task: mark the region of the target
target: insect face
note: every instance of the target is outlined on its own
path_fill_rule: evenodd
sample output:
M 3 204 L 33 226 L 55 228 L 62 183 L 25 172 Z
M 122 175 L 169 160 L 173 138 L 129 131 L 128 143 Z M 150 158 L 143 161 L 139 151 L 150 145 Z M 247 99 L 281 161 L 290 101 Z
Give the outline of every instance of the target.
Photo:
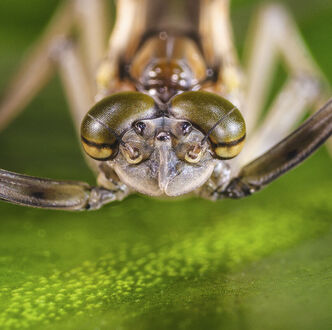
M 189 192 L 204 184 L 211 175 L 215 165 L 215 161 L 209 150 L 209 142 L 200 143 L 205 135 L 192 126 L 189 122 L 177 119 L 164 117 L 138 121 L 123 135 L 119 153 L 113 162 L 114 169 L 122 181 L 136 190 L 142 193 L 154 196 L 162 195 L 173 196 L 181 195 Z M 128 150 L 128 146 L 138 154 L 136 156 L 137 162 L 131 161 L 131 154 Z
M 210 93 L 202 92 L 185 92 L 173 98 L 169 103 L 169 108 L 165 110 L 159 109 L 151 97 L 142 93 L 128 92 L 115 94 L 101 101 L 89 111 L 83 121 L 81 133 L 84 150 L 94 159 L 105 161 L 115 170 L 121 181 L 137 191 L 154 196 L 162 195 L 173 196 L 181 195 L 194 190 L 204 184 L 212 174 L 217 158 L 231 158 L 237 155 L 241 148 L 245 135 L 244 121 L 240 113 L 232 104 L 220 97 Z

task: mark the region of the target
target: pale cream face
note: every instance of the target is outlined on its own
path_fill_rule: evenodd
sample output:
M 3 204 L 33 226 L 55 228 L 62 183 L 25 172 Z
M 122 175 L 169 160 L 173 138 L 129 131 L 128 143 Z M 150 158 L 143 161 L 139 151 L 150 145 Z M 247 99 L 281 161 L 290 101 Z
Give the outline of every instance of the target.
M 205 135 L 197 129 L 192 127 L 190 123 L 183 120 L 171 119 L 164 117 L 156 119 L 143 120 L 136 123 L 133 128 L 126 132 L 122 138 L 123 144 L 120 145 L 119 153 L 111 163 L 120 180 L 135 190 L 144 194 L 155 196 L 179 196 L 190 192 L 201 186 L 208 180 L 212 173 L 215 165 L 215 161 L 210 152 L 208 143 L 200 144 Z

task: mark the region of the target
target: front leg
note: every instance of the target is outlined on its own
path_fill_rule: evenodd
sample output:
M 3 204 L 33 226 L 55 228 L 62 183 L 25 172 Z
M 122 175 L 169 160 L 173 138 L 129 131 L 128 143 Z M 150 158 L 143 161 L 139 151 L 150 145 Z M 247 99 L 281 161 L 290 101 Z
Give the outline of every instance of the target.
M 214 195 L 214 192 L 217 191 L 222 190 L 229 182 L 231 178 L 231 168 L 230 164 L 223 160 L 217 160 L 216 165 L 212 174 L 208 181 L 197 191 L 197 193 L 200 197 L 208 199 L 211 199 L 211 195 Z
M 252 194 L 261 189 L 277 178 L 291 169 L 303 161 L 308 157 L 322 144 L 331 136 L 332 132 L 332 98 L 326 105 L 311 117 L 302 125 L 290 135 L 261 156 L 242 168 L 239 174 L 234 178 L 230 182 L 223 190 L 215 190 L 210 197 L 212 199 L 235 198 L 241 198 Z
M 100 187 L 92 187 L 83 182 L 67 181 L 58 181 L 34 177 L 15 173 L 0 169 L 0 199 L 11 203 L 38 208 L 70 210 L 93 210 L 98 209 L 105 204 L 122 199 L 129 193 L 118 190 L 111 190 Z

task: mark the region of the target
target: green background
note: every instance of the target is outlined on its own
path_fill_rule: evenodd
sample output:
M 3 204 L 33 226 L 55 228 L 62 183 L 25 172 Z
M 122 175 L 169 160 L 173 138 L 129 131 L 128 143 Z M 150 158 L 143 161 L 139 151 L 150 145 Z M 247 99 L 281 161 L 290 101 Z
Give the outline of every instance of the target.
M 256 195 L 244 200 L 214 203 L 198 199 L 164 202 L 134 195 L 121 203 L 115 203 L 95 212 L 69 213 L 58 211 L 38 210 L 0 203 L 0 328 L 65 329 L 332 329 L 332 184 L 331 161 L 324 147 L 305 163 Z M 82 180 L 94 184 L 94 178 L 85 165 L 77 142 L 59 81 L 56 77 L 33 101 L 22 115 L 7 129 L 0 134 L 0 167 L 19 172 L 58 179 Z M 59 2 L 52 0 L 0 0 L 0 91 L 4 90 L 6 83 L 20 61 L 22 54 L 36 38 Z M 332 1 L 289 0 L 287 3 L 316 59 L 331 82 L 332 74 L 331 56 L 332 52 Z M 242 47 L 250 17 L 259 1 L 238 0 L 233 3 L 232 13 L 238 45 Z M 276 86 L 283 80 L 284 73 L 280 70 Z

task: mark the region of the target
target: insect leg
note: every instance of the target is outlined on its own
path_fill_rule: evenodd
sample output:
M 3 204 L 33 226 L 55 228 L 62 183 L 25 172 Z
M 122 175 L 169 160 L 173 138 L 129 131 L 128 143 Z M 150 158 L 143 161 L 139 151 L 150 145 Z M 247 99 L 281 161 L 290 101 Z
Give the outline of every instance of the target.
M 120 200 L 127 196 L 128 192 L 123 185 L 116 185 L 112 190 L 101 187 L 91 187 L 83 182 L 61 181 L 57 181 L 27 176 L 6 171 L 0 169 L 0 199 L 13 203 L 29 206 L 43 208 L 49 208 L 71 210 L 97 209 L 105 204 L 115 200 Z M 92 102 L 92 97 L 91 90 L 88 85 L 84 71 L 79 58 L 73 45 L 70 41 L 64 40 L 58 44 L 57 60 L 59 64 L 61 78 L 62 78 L 76 125 L 79 130 L 80 120 Z M 92 160 L 87 163 L 98 173 L 97 163 Z
M 100 99 L 112 92 L 118 92 L 124 90 L 129 90 L 133 88 L 131 85 L 121 80 L 120 75 L 120 63 L 129 62 L 134 54 L 146 26 L 147 4 L 148 0 L 118 0 L 117 5 L 116 18 L 113 30 L 110 36 L 108 45 L 107 56 L 98 68 L 96 77 L 98 88 L 98 93 L 97 98 Z
M 69 106 L 77 132 L 80 134 L 80 125 L 84 116 L 94 103 L 94 96 L 91 84 L 89 80 L 86 68 L 83 64 L 83 60 L 79 53 L 75 43 L 68 39 L 59 40 L 57 47 L 57 51 L 53 57 L 59 70 L 61 81 L 62 82 Z
M 86 113 L 93 104 L 94 102 L 94 96 L 83 61 L 82 57 L 75 43 L 68 39 L 64 39 L 58 42 L 57 48 L 58 48 L 57 52 L 53 57 L 58 66 L 61 80 L 63 84 L 69 106 L 78 135 L 80 135 L 80 128 L 82 120 Z M 83 154 L 88 165 L 98 176 L 98 184 L 113 191 L 125 191 L 127 188 L 116 176 L 111 169 L 107 169 L 100 170 L 102 163 L 91 158 L 84 152 Z M 107 171 L 107 178 L 104 176 Z
M 86 113 L 93 104 L 94 102 L 94 95 L 92 85 L 88 79 L 86 67 L 84 67 L 82 58 L 78 53 L 77 48 L 73 42 L 67 39 L 58 40 L 57 49 L 53 55 L 53 60 L 57 63 L 61 79 L 64 89 L 71 114 L 78 137 L 80 136 L 80 126 L 83 118 Z M 98 172 L 98 162 L 89 157 L 83 152 L 86 163 L 96 175 Z
M 302 118 L 305 111 L 314 104 L 321 92 L 320 86 L 317 81 L 305 76 L 289 78 L 271 105 L 264 119 L 251 135 L 246 143 L 246 147 L 240 155 L 233 162 L 240 167 L 262 154 L 290 133 L 296 124 Z
M 52 43 L 57 37 L 68 33 L 71 28 L 73 21 L 73 3 L 67 0 L 57 11 L 43 34 L 36 44 L 27 55 L 0 102 L 0 130 L 7 126 L 19 113 L 49 80 L 54 71 L 54 64 L 50 57 L 52 50 Z
M 297 85 L 303 83 L 303 89 L 307 87 L 310 80 L 314 89 L 319 87 L 319 92 L 312 96 L 293 119 L 296 122 L 306 109 L 315 102 L 321 101 L 323 88 L 322 87 L 327 83 L 306 46 L 293 20 L 283 6 L 274 4 L 262 7 L 254 21 L 254 25 L 251 32 L 247 49 L 248 56 L 247 71 L 247 89 L 245 97 L 246 104 L 244 115 L 246 120 L 248 136 L 255 127 L 266 99 L 276 63 L 277 58 L 280 57 L 286 65 L 287 69 L 291 75 L 291 79 L 295 79 Z M 299 89 L 293 86 L 289 87 L 288 94 Z M 293 96 L 294 99 L 301 97 L 301 92 Z M 292 110 L 286 107 L 287 113 Z M 293 105 L 291 100 L 288 105 Z M 289 85 L 294 85 L 294 83 L 289 83 Z M 297 107 L 299 111 L 300 106 Z
M 106 41 L 103 42 L 105 31 L 104 22 L 102 13 L 104 6 L 104 0 L 98 0 L 94 1 L 86 0 L 77 0 L 73 1 L 63 1 L 63 3 L 56 12 L 42 35 L 25 58 L 5 94 L 0 102 L 0 130 L 7 126 L 31 100 L 49 80 L 55 70 L 54 53 L 58 47 L 59 39 L 67 38 L 71 36 L 73 31 L 73 26 L 78 24 L 80 28 L 79 30 L 78 39 L 82 39 L 83 45 L 83 49 L 90 48 L 85 51 L 87 59 L 87 63 L 89 77 L 91 84 L 90 88 L 94 91 L 95 87 L 94 78 L 91 72 L 92 68 L 96 70 L 96 62 L 101 60 L 101 53 L 106 46 Z M 92 35 L 101 32 L 96 36 Z M 96 19 L 100 14 L 100 19 Z
M 232 26 L 231 27 L 229 8 L 229 0 L 200 0 L 200 22 L 199 27 L 202 43 L 204 53 L 208 63 L 212 67 L 218 67 L 219 71 L 217 81 L 213 88 L 206 89 L 219 94 L 230 100 L 240 108 L 242 99 L 243 79 L 243 75 L 240 68 L 237 52 L 234 45 Z
M 98 209 L 105 204 L 117 200 L 121 200 L 125 195 L 118 192 L 96 187 L 91 187 L 87 184 L 83 182 L 67 181 L 58 181 L 28 176 L 7 171 L 0 169 L 0 199 L 11 203 L 38 208 L 70 210 L 75 210 Z
M 238 62 L 237 54 L 234 46 L 232 29 L 230 20 L 229 5 L 229 0 L 204 0 L 200 2 L 200 23 L 199 28 L 205 54 L 205 56 L 209 64 L 219 64 L 220 61 L 226 62 L 226 64 L 237 64 Z
M 229 184 L 224 188 L 215 191 L 210 199 L 237 198 L 241 198 L 254 193 L 258 191 L 280 176 L 288 171 L 303 161 L 308 157 L 323 143 L 332 135 L 332 98 L 326 105 L 313 115 L 295 131 L 261 156 L 242 168 L 239 174 L 231 180 Z
M 89 78 L 94 81 L 96 72 L 101 60 L 105 56 L 105 52 L 107 47 L 107 39 L 110 28 L 109 24 L 110 18 L 110 10 L 106 0 L 75 0 L 75 3 L 77 15 L 77 20 L 80 30 L 80 39 L 86 60 L 88 69 Z

